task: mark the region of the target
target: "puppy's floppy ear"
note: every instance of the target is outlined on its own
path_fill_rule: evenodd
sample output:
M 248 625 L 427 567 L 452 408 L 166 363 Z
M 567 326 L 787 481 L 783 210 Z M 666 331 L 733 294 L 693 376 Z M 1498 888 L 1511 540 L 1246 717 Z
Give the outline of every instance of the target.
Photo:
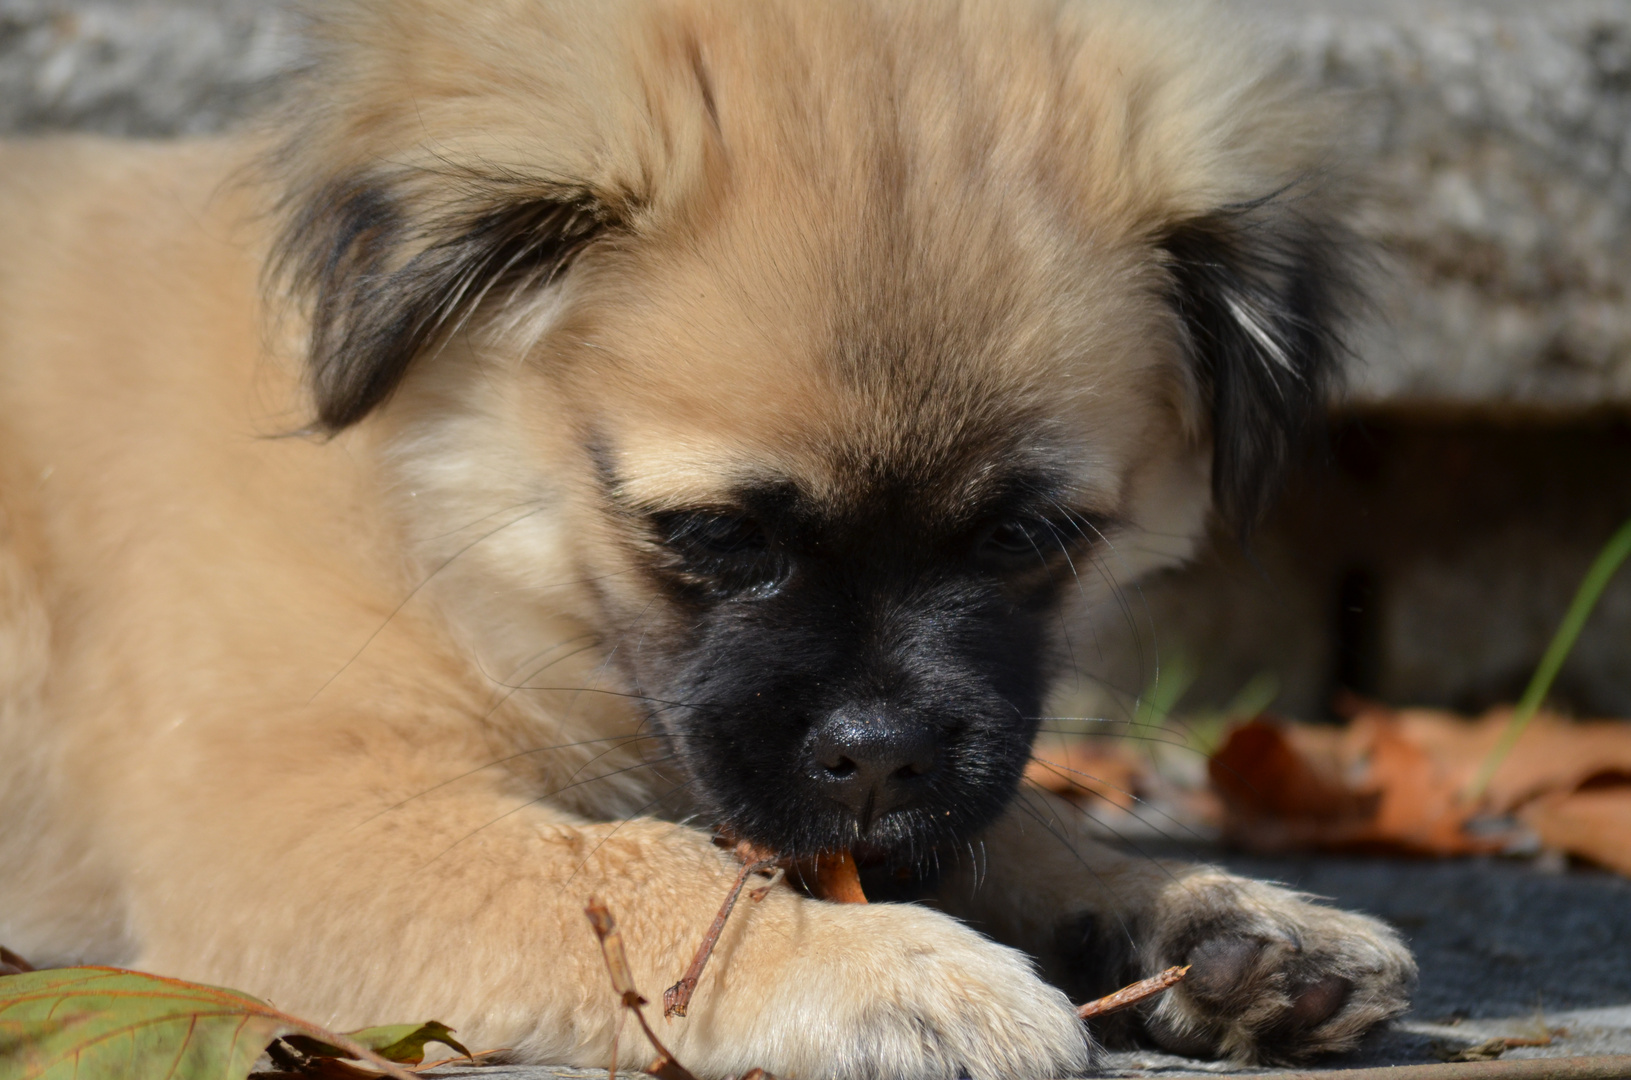
M 426 208 L 407 183 L 356 175 L 289 197 L 274 267 L 310 306 L 309 374 L 317 406 L 317 427 L 332 433 L 357 422 L 388 398 L 417 357 L 460 328 L 483 304 L 548 284 L 608 224 L 609 214 L 585 192 L 466 180 L 456 185 L 464 195 L 456 204 Z
M 1322 435 L 1325 413 L 1347 354 L 1341 335 L 1346 315 L 1359 298 L 1354 271 L 1356 246 L 1346 228 L 1294 195 L 1282 195 L 1224 208 L 1179 223 L 1160 242 L 1169 259 L 1170 300 L 1181 319 L 1195 370 L 1210 413 L 1213 444 L 1212 488 L 1215 507 L 1223 520 L 1241 534 L 1249 531 L 1267 508 L 1291 463 Z

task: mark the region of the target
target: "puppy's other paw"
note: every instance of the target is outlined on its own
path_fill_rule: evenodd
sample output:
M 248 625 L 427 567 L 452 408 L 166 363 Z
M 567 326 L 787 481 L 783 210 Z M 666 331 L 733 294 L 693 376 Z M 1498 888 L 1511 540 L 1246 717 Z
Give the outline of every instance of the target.
M 995 943 L 944 914 L 907 904 L 843 905 L 806 902 L 789 938 L 790 954 L 775 969 L 773 979 L 732 985 L 716 1014 L 734 1029 L 709 1040 L 721 1057 L 708 1062 L 710 1072 L 741 1072 L 754 1065 L 807 1080 L 859 1080 L 876 1077 L 931 1080 L 1038 1080 L 1083 1074 L 1091 1065 L 1091 1044 L 1066 995 L 1040 980 L 1023 954 Z
M 1198 1056 L 1226 1056 L 1245 1062 L 1290 1062 L 1352 1047 L 1369 1028 L 1406 1010 L 1416 971 L 1414 960 L 1396 933 L 1378 919 L 1325 906 L 1289 890 L 1212 871 L 1200 871 L 1167 887 L 1140 945 L 1140 963 L 1152 973 L 1177 964 L 1193 966 L 1185 981 L 1162 997 L 1144 1017 L 1146 1031 L 1158 1044 L 1175 1052 Z

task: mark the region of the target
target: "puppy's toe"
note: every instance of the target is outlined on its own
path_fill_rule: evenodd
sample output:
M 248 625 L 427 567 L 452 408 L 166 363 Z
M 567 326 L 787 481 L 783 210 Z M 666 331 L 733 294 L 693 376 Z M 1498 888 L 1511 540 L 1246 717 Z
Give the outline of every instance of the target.
M 767 978 L 739 982 L 719 1005 L 719 1017 L 730 1016 L 730 1030 L 719 1030 L 707 1049 L 695 1033 L 686 1043 L 687 1064 L 714 1075 L 738 1074 L 755 1064 L 775 1074 L 818 1080 L 867 1080 L 881 1076 L 910 1080 L 1045 1080 L 1082 1074 L 1092 1065 L 1089 1035 L 1064 993 L 1040 979 L 1028 959 L 941 913 L 907 904 L 839 905 L 806 901 L 795 951 Z
M 1329 908 L 1288 890 L 1213 872 L 1188 878 L 1167 891 L 1142 950 L 1144 965 L 1152 971 L 1180 963 L 1192 966 L 1185 981 L 1150 1007 L 1144 1017 L 1144 1029 L 1158 1043 L 1177 1052 L 1200 1056 L 1228 1056 L 1244 1062 L 1290 1062 L 1350 1047 L 1371 1027 L 1406 1010 L 1416 964 L 1395 932 L 1374 918 Z

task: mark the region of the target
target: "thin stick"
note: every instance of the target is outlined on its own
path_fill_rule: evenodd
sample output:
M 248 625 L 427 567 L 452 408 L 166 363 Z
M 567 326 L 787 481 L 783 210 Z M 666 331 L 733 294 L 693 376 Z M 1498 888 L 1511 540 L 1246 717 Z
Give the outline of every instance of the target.
M 644 1070 L 662 1080 L 698 1080 L 695 1076 L 682 1066 L 658 1038 L 645 1019 L 641 1008 L 649 1002 L 636 989 L 619 930 L 607 907 L 593 897 L 586 907 L 585 912 L 599 941 L 614 989 L 619 995 L 623 1006 L 633 1012 L 639 1025 L 658 1055 L 657 1059 Z
M 1078 1016 L 1083 1020 L 1106 1015 L 1125 1009 L 1163 992 L 1182 981 L 1190 970 L 1190 966 L 1170 968 L 1154 976 L 1129 985 L 1109 995 L 1078 1007 Z
M 664 1017 L 685 1016 L 704 969 L 748 879 L 755 873 L 772 868 L 777 860 L 773 858 L 760 858 L 742 868 L 722 905 L 704 936 L 686 971 L 679 981 L 664 992 Z
M 35 967 L 28 961 L 19 955 L 0 945 L 0 976 L 12 974 L 23 974 L 35 971 Z

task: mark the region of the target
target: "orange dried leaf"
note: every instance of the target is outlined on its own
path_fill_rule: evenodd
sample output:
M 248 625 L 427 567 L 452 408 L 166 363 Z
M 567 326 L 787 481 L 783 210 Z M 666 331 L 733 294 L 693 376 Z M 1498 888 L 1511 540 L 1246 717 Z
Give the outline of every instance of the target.
M 1211 780 L 1226 809 L 1225 832 L 1254 848 L 1321 847 L 1448 855 L 1500 851 L 1515 839 L 1516 833 L 1477 834 L 1468 827 L 1478 815 L 1514 813 L 1547 844 L 1631 874 L 1631 794 L 1614 794 L 1613 789 L 1631 790 L 1631 724 L 1620 721 L 1578 722 L 1538 715 L 1492 778 L 1481 803 L 1470 803 L 1463 794 L 1505 728 L 1511 710 L 1496 710 L 1475 721 L 1433 709 L 1392 709 L 1350 698 L 1344 705 L 1352 720 L 1346 733 L 1334 728 L 1253 721 L 1233 731 L 1210 763 Z
M 868 902 L 860 883 L 857 864 L 849 850 L 818 857 L 815 864 L 813 893 L 820 899 L 838 903 L 855 903 L 864 904 Z
M 1148 763 L 1136 756 L 1125 743 L 1084 737 L 1061 742 L 1045 739 L 1037 747 L 1026 769 L 1026 780 L 1043 789 L 1067 798 L 1100 798 L 1124 810 L 1132 809 L 1140 791 L 1147 786 Z
M 1631 876 L 1631 780 L 1622 783 L 1591 786 L 1566 794 L 1540 799 L 1522 812 L 1521 818 L 1535 830 L 1547 847 L 1569 852 L 1625 875 Z

